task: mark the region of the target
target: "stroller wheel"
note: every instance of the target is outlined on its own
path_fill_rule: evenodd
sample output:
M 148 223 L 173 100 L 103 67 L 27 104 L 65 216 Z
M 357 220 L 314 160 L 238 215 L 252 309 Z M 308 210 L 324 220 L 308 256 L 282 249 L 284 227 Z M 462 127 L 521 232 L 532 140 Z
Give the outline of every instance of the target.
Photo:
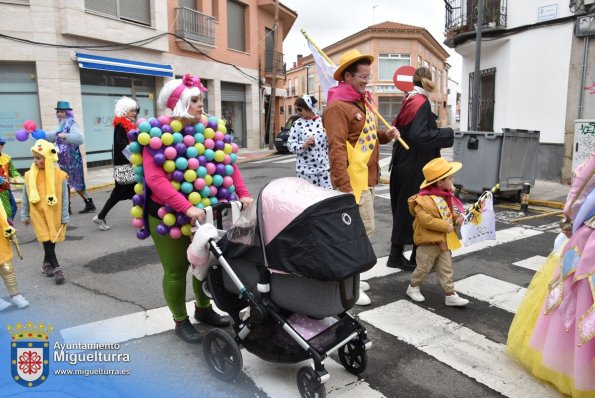
M 243 363 L 241 352 L 235 340 L 226 332 L 220 329 L 212 329 L 204 335 L 203 344 L 203 348 L 204 356 L 211 371 L 220 379 L 227 381 L 234 380 L 242 369 Z
M 338 351 L 341 364 L 342 364 L 347 371 L 355 375 L 359 375 L 365 371 L 367 367 L 367 353 L 364 346 L 360 340 L 356 340 L 349 342 L 342 347 Z
M 304 366 L 299 369 L 297 375 L 297 383 L 298 387 L 301 397 L 306 398 L 326 398 L 326 389 L 324 385 L 319 381 L 315 371 L 309 366 Z
M 209 286 L 207 282 L 207 280 L 206 280 L 202 282 L 202 289 L 204 293 L 208 298 L 213 299 L 212 294 L 209 288 Z

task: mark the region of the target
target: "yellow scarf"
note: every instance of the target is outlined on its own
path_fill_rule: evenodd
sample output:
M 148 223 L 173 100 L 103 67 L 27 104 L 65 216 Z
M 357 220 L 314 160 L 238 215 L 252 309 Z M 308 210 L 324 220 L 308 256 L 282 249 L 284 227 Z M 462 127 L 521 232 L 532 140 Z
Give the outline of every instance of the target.
M 368 189 L 368 164 L 377 143 L 377 135 L 375 122 L 373 114 L 366 109 L 366 116 L 364 126 L 357 141 L 353 146 L 347 141 L 346 145 L 348 160 L 348 166 L 347 170 L 350 178 L 350 182 L 356 203 L 360 203 L 362 192 Z
M 443 197 L 435 195 L 430 195 L 434 201 L 437 207 L 440 214 L 441 218 L 449 223 L 449 224 L 454 225 L 452 214 L 445 199 Z M 446 239 L 447 245 L 449 250 L 456 250 L 462 246 L 460 241 L 457 235 L 454 229 L 446 234 Z

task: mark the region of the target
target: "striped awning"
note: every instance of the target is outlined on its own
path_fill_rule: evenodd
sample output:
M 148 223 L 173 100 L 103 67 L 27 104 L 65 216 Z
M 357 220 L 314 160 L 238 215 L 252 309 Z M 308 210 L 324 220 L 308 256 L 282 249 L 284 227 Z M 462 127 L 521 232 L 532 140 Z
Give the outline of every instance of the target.
M 144 62 L 127 60 L 123 59 L 100 56 L 75 52 L 75 59 L 78 63 L 80 68 L 110 71 L 116 72 L 167 77 L 174 77 L 174 71 L 171 65 Z

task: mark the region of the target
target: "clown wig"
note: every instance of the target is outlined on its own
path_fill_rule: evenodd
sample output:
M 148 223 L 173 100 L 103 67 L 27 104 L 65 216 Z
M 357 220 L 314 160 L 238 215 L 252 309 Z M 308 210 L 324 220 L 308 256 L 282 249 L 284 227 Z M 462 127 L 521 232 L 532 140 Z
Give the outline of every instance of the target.
M 115 108 L 114 112 L 116 117 L 123 117 L 129 112 L 133 110 L 137 109 L 138 105 L 136 101 L 128 97 L 124 96 L 116 102 Z
M 202 91 L 197 87 L 186 87 L 185 85 L 178 98 L 176 90 L 180 88 L 180 86 L 184 84 L 182 79 L 174 79 L 176 80 L 171 80 L 164 85 L 159 95 L 158 102 L 159 107 L 164 110 L 167 109 L 171 109 L 171 117 L 192 119 L 194 117 L 188 113 L 191 97 L 198 97 L 202 98 Z M 178 99 L 172 107 L 173 101 L 169 101 L 173 93 Z

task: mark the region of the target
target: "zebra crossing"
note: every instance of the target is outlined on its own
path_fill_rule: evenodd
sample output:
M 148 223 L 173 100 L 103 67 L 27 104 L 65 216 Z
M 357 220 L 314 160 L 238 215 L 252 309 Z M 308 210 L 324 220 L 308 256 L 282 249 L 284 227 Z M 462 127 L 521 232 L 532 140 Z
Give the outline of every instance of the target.
M 501 395 L 507 397 L 560 397 L 557 392 L 535 379 L 506 355 L 505 345 L 476 330 L 467 322 L 452 318 L 449 311 L 417 304 L 405 299 L 404 292 L 395 292 L 393 301 L 381 302 L 375 307 L 359 307 L 354 310 L 369 330 L 374 345 L 369 353 L 369 361 L 378 361 L 378 352 L 395 345 L 405 346 L 426 356 L 426 361 L 435 361 L 453 370 L 462 378 L 493 391 L 493 396 Z M 136 313 L 64 329 L 60 333 L 65 342 L 121 343 L 165 332 L 171 332 L 172 327 L 171 316 L 166 306 Z M 483 311 L 504 311 L 512 316 L 516 311 L 526 288 L 484 273 L 476 273 L 455 280 L 455 288 L 461 294 L 469 297 L 475 305 L 471 305 L 463 311 L 477 315 L 479 304 L 483 304 Z M 247 395 L 262 397 L 299 397 L 295 382 L 296 371 L 302 366 L 310 365 L 309 361 L 291 365 L 267 362 L 242 349 L 244 374 L 254 383 L 256 391 Z M 325 385 L 328 397 L 400 397 L 399 392 L 389 389 L 371 372 L 360 378 L 345 371 L 340 363 L 333 357 L 324 361 L 331 378 Z M 497 231 L 496 241 L 488 241 L 452 252 L 454 257 L 482 256 L 483 252 L 497 246 L 520 243 L 545 232 L 518 226 Z M 381 257 L 372 269 L 362 274 L 362 279 L 370 282 L 373 292 L 376 285 L 386 277 L 398 277 L 405 274 L 401 270 L 386 267 L 387 257 Z M 523 273 L 533 273 L 544 260 L 543 256 L 535 255 L 507 264 Z M 504 334 L 508 327 L 509 323 L 501 325 Z M 188 302 L 188 311 L 192 310 L 193 302 Z M 430 291 L 436 288 L 426 287 Z

